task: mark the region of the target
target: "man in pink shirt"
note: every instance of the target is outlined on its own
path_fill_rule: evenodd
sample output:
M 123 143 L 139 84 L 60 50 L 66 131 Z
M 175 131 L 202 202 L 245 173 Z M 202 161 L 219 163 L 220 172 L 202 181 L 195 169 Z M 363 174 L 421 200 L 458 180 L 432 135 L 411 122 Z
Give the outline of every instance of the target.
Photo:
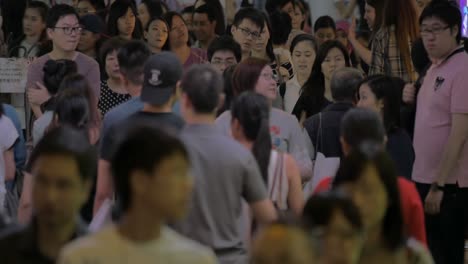
M 416 156 L 412 175 L 424 204 L 426 215 L 426 223 L 429 246 L 437 263 L 463 264 L 465 226 L 468 222 L 468 145 L 466 141 L 468 137 L 468 56 L 460 46 L 461 13 L 456 6 L 451 4 L 447 1 L 440 1 L 429 5 L 422 13 L 420 19 L 420 29 L 423 43 L 432 62 L 432 66 L 428 70 L 417 98 L 417 106 L 414 139 L 414 148 Z M 414 101 L 414 92 L 412 87 L 406 87 L 404 94 L 404 101 Z

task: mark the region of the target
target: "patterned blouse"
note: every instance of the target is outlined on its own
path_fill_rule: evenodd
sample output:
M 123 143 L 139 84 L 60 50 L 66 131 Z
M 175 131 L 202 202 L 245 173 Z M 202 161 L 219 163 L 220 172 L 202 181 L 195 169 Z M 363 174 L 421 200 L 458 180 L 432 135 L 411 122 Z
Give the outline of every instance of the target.
M 132 97 L 128 94 L 123 94 L 117 93 L 111 90 L 108 85 L 107 80 L 103 81 L 101 81 L 101 85 L 100 96 L 98 104 L 98 108 L 103 116 L 111 109 L 125 102 L 131 98 Z

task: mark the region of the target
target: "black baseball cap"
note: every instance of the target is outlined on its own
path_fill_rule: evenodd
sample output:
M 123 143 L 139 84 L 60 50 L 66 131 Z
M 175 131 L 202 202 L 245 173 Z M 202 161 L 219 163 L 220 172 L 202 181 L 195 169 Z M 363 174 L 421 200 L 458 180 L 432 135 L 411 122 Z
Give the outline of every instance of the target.
M 91 32 L 97 34 L 104 34 L 106 29 L 106 26 L 102 18 L 94 14 L 89 14 L 82 16 L 80 19 L 80 23 L 83 29 Z
M 157 105 L 157 106 L 165 104 L 174 93 L 175 91 L 177 82 L 181 80 L 183 70 L 182 65 L 176 56 L 172 52 L 163 51 L 150 57 L 146 63 L 144 69 L 144 81 L 141 94 L 141 100 L 152 105 Z

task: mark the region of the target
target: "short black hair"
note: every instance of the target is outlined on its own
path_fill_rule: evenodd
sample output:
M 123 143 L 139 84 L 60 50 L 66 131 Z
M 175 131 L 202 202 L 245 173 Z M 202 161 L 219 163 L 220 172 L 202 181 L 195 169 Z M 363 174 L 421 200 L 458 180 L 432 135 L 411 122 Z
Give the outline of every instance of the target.
M 148 173 L 152 173 L 160 164 L 163 160 L 175 154 L 181 154 L 189 162 L 188 154 L 182 142 L 177 137 L 172 134 L 172 131 L 163 127 L 157 129 L 143 124 L 137 124 L 127 132 L 125 136 L 120 142 L 111 160 L 111 168 L 117 196 L 121 209 L 125 211 L 129 208 L 132 201 L 131 184 L 131 174 L 138 169 Z
M 192 6 L 188 6 L 184 8 L 181 12 L 181 14 L 191 13 L 191 14 L 193 13 L 195 9 L 194 5 L 190 5 Z
M 213 56 L 217 51 L 224 50 L 231 51 L 234 55 L 236 59 L 237 63 L 241 61 L 242 55 L 240 44 L 235 41 L 231 36 L 226 35 L 215 38 L 212 42 L 211 42 L 207 50 L 207 53 L 208 61 L 212 61 L 211 60 Z
M 99 56 L 100 66 L 102 67 L 101 72 L 105 77 L 107 77 L 107 73 L 105 71 L 106 61 L 106 57 L 111 53 L 115 51 L 119 51 L 122 46 L 127 42 L 121 38 L 117 37 L 112 37 L 104 42 L 99 51 Z
M 287 13 L 279 11 L 274 11 L 276 12 L 271 13 L 269 17 L 269 18 L 271 25 L 272 32 L 270 32 L 271 40 L 272 38 L 272 43 L 275 45 L 281 45 L 287 43 L 290 34 L 292 29 L 291 18 Z
M 461 39 L 462 20 L 462 16 L 458 6 L 456 2 L 444 0 L 445 1 L 439 0 L 433 0 L 422 12 L 419 19 L 419 23 L 422 24 L 423 21 L 428 18 L 435 17 L 439 19 L 448 25 L 452 31 L 456 25 L 458 29 L 456 39 L 459 43 Z
M 46 27 L 48 28 L 52 28 L 56 27 L 58 21 L 62 18 L 69 15 L 74 15 L 77 19 L 79 22 L 79 18 L 78 14 L 74 8 L 69 5 L 65 4 L 55 4 L 49 11 L 47 15 L 46 23 Z
M 281 9 L 286 5 L 289 3 L 292 3 L 294 7 L 295 5 L 295 4 L 294 0 L 267 0 L 265 4 L 265 9 L 269 14 Z
M 320 29 L 325 28 L 332 28 L 335 32 L 336 30 L 336 24 L 332 17 L 328 16 L 322 16 L 318 18 L 314 24 L 314 32 L 316 32 Z
M 63 79 L 68 75 L 73 74 L 78 72 L 78 67 L 75 61 L 71 60 L 63 59 L 58 60 L 49 60 L 44 64 L 43 69 L 44 74 L 43 77 L 43 82 L 50 95 L 55 95 L 59 90 L 60 85 Z
M 383 144 L 385 137 L 386 133 L 381 118 L 378 113 L 368 109 L 360 108 L 355 108 L 350 110 L 343 116 L 340 129 L 341 135 L 347 144 L 349 144 L 352 148 L 356 148 L 360 145 L 365 141 L 370 141 L 379 142 Z
M 251 21 L 261 29 L 259 30 L 263 30 L 265 22 L 262 13 L 256 9 L 251 7 L 245 7 L 247 8 L 242 8 L 236 13 L 233 21 L 233 25 L 237 27 L 241 24 L 244 19 L 247 19 Z
M 142 41 L 136 40 L 132 40 L 123 45 L 118 52 L 118 58 L 119 66 L 120 70 L 127 79 L 134 84 L 138 85 L 143 84 L 143 78 L 144 66 L 147 60 L 151 56 L 151 52 L 146 44 Z
M 73 158 L 76 162 L 82 180 L 89 180 L 96 175 L 97 161 L 97 150 L 91 145 L 85 132 L 66 126 L 62 126 L 54 129 L 45 134 L 34 149 L 28 163 L 28 171 L 32 168 L 37 160 L 42 156 L 55 155 L 67 156 Z
M 364 227 L 362 221 L 359 210 L 351 200 L 341 192 L 330 191 L 328 192 L 320 193 L 312 196 L 307 201 L 304 207 L 301 221 L 304 229 L 309 232 L 314 230 L 315 228 L 326 227 L 330 225 L 334 215 L 336 212 L 340 212 L 356 231 L 363 232 Z
M 195 9 L 193 13 L 206 14 L 210 22 L 217 21 L 217 17 L 216 12 L 214 8 L 209 6 L 206 4 L 203 5 Z
M 301 42 L 306 41 L 310 42 L 316 54 L 318 50 L 317 44 L 314 37 L 312 35 L 308 34 L 298 34 L 298 35 L 294 37 L 291 43 L 290 48 L 290 53 L 292 54 L 294 50 L 295 47 Z
M 194 65 L 184 74 L 181 83 L 182 91 L 187 95 L 196 112 L 199 113 L 213 113 L 219 105 L 220 96 L 223 90 L 223 80 L 220 74 L 210 64 Z
M 364 77 L 363 76 L 362 72 L 354 68 L 348 67 L 336 70 L 332 76 L 330 85 L 331 89 L 332 96 L 335 101 L 354 101 L 356 93 L 358 86 L 362 81 Z
M 334 189 L 348 183 L 353 183 L 359 180 L 362 176 L 364 171 L 369 165 L 374 166 L 377 171 L 377 175 L 384 186 L 386 190 L 388 201 L 388 206 L 381 224 L 383 239 L 387 248 L 393 251 L 401 247 L 405 242 L 403 220 L 401 208 L 400 194 L 397 179 L 397 172 L 393 161 L 389 155 L 379 142 L 373 142 L 367 141 L 354 148 L 348 156 L 342 161 L 332 184 Z
M 136 18 L 135 21 L 135 26 L 132 35 L 133 39 L 141 39 L 142 35 L 142 26 L 140 21 L 137 17 L 138 13 L 134 2 L 129 0 L 117 0 L 111 4 L 109 8 L 109 12 L 107 21 L 108 29 L 107 31 L 110 36 L 119 36 L 118 23 L 118 19 L 123 16 L 125 16 L 129 9 L 132 11 Z

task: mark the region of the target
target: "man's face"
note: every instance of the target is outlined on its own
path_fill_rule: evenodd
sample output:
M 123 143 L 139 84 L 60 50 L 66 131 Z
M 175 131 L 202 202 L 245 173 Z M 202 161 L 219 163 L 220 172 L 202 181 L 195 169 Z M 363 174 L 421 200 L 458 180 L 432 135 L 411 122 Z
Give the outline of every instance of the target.
M 196 36 L 198 40 L 203 41 L 209 40 L 215 37 L 215 33 L 216 21 L 210 22 L 206 13 L 194 13 L 193 18 L 193 29 Z
M 241 45 L 242 52 L 243 54 L 250 53 L 256 40 L 260 37 L 260 27 L 255 24 L 254 22 L 249 19 L 243 19 L 238 26 L 232 25 L 231 32 L 235 41 Z
M 74 221 L 82 206 L 86 201 L 88 197 L 90 189 L 90 182 L 82 180 L 76 160 L 70 156 L 58 155 L 45 155 L 38 158 L 32 167 L 33 185 L 33 194 L 34 207 L 39 221 L 52 227 L 60 227 Z
M 231 50 L 219 50 L 215 52 L 214 53 L 210 63 L 221 73 L 223 73 L 225 69 L 229 67 L 238 63 L 234 54 Z
M 425 48 L 430 58 L 439 59 L 445 57 L 454 47 L 454 42 L 459 31 L 458 27 L 450 28 L 446 23 L 435 17 L 429 17 L 422 22 L 420 27 L 421 35 L 423 42 Z
M 72 14 L 61 17 L 57 22 L 55 28 L 51 28 L 47 29 L 48 35 L 52 41 L 54 46 L 54 49 L 58 49 L 67 52 L 73 51 L 76 49 L 80 39 L 81 33 L 81 29 L 78 18 L 75 15 Z

